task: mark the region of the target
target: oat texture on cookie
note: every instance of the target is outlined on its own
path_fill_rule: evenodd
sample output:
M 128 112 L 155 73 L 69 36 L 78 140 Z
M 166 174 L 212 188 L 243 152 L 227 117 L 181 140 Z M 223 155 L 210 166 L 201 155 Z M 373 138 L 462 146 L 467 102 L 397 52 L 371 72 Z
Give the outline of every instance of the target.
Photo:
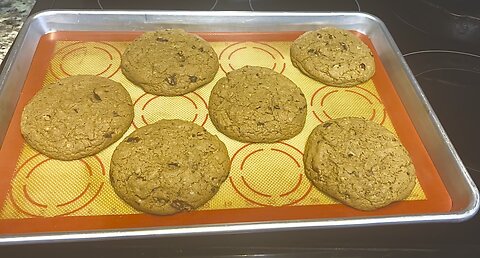
M 218 57 L 212 47 L 204 40 L 196 35 L 188 33 L 180 29 L 168 29 L 145 33 L 131 43 L 129 45 L 122 56 L 121 67 L 123 74 L 131 81 L 142 88 L 147 92 L 155 95 L 170 96 L 182 95 L 192 91 L 212 81 L 219 67 Z
M 133 119 L 133 105 L 129 94 L 121 84 L 106 78 L 90 75 L 76 75 L 58 81 L 42 88 L 26 105 L 21 116 L 21 131 L 27 143 L 38 151 L 54 159 L 67 160 L 78 159 L 98 153 L 120 138 L 129 127 Z
M 305 123 L 307 110 L 305 97 L 299 87 L 288 78 L 268 68 L 252 66 L 247 66 L 230 72 L 226 76 L 218 81 L 211 92 L 209 103 L 209 113 L 212 121 L 218 130 L 233 139 L 244 142 L 274 142 L 291 138 L 301 132 Z
M 352 207 L 362 210 L 372 210 L 386 206 L 393 202 L 402 200 L 408 197 L 415 185 L 415 170 L 408 152 L 402 145 L 395 135 L 379 124 L 362 118 L 346 117 L 327 121 L 317 126 L 310 135 L 306 143 L 304 156 L 305 174 L 319 190 Z
M 358 38 L 350 32 L 342 29 L 328 27 L 312 31 L 308 31 L 302 35 L 292 43 L 290 50 L 291 59 L 294 66 L 301 70 L 305 74 L 313 79 L 328 85 L 334 86 L 345 87 L 354 86 L 367 81 L 375 74 L 375 63 L 373 54 L 369 47 Z
M 112 185 L 117 195 L 127 203 L 138 210 L 149 213 L 160 215 L 167 215 L 195 209 L 203 205 L 215 195 L 221 185 L 226 179 L 230 170 L 230 161 L 226 147 L 217 137 L 209 133 L 202 127 L 191 122 L 180 120 L 161 120 L 153 124 L 145 126 L 135 131 L 124 139 L 115 150 L 110 164 L 110 177 Z

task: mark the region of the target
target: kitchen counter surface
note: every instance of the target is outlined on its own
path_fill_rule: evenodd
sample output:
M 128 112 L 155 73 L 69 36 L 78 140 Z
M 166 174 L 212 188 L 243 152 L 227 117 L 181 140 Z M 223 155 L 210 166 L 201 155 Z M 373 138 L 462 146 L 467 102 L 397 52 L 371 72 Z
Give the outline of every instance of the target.
M 5 56 L 23 24 L 23 23 L 35 3 L 35 0 L 2 0 L 0 3 L 0 63 Z

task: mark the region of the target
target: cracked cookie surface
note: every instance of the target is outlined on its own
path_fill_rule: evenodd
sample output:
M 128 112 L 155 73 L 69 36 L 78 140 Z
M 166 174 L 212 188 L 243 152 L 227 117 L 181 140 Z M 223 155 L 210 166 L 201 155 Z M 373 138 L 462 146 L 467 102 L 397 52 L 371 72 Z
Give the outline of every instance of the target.
M 233 139 L 244 142 L 274 142 L 291 138 L 301 132 L 304 126 L 307 112 L 305 96 L 297 85 L 286 77 L 268 68 L 252 66 L 245 67 L 229 72 L 226 77 L 219 80 L 212 90 L 209 102 L 209 113 L 212 121 L 218 130 Z
M 367 45 L 349 31 L 336 28 L 327 27 L 313 31 L 306 32 L 294 41 L 291 46 L 290 51 L 291 59 L 294 66 L 298 68 L 305 74 L 313 79 L 332 86 L 347 87 L 354 86 L 369 80 L 375 74 L 375 63 L 372 52 Z
M 121 66 L 123 74 L 131 81 L 135 84 L 143 88 L 148 93 L 165 96 L 169 96 L 182 95 L 192 91 L 212 81 L 219 67 L 218 57 L 212 47 L 204 40 L 198 36 L 191 34 L 179 29 L 172 29 L 145 33 L 128 45 L 122 56 Z
M 121 84 L 103 77 L 88 75 L 76 75 L 58 81 L 52 84 L 44 86 L 29 102 L 24 108 L 21 118 L 21 131 L 27 143 L 38 151 L 54 159 L 69 160 L 78 159 L 96 154 L 116 141 L 126 132 L 132 122 L 134 114 L 132 101 L 129 94 Z
M 166 215 L 195 209 L 204 204 L 214 196 L 229 174 L 230 166 L 230 161 L 226 147 L 217 137 L 209 133 L 202 127 L 191 122 L 179 120 L 161 120 L 153 124 L 145 126 L 135 131 L 123 140 L 116 149 L 112 157 L 110 169 L 110 179 L 115 192 L 127 203 L 136 209 L 145 212 L 160 215 Z
M 362 210 L 372 210 L 383 207 L 393 202 L 402 200 L 409 196 L 415 185 L 415 170 L 409 155 L 395 135 L 379 124 L 360 118 L 347 117 L 327 121 L 317 126 L 310 135 L 306 143 L 304 156 L 305 174 L 319 190 L 352 207 Z

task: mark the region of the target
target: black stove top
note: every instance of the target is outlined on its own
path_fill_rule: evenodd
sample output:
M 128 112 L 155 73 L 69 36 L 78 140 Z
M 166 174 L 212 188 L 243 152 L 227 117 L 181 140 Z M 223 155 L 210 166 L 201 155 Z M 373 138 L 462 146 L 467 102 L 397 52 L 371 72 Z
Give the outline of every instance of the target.
M 271 0 L 250 0 L 251 9 L 257 11 L 359 11 L 366 12 L 379 16 L 386 24 L 422 88 L 462 159 L 471 173 L 480 173 L 480 160 L 476 151 L 480 144 L 480 136 L 477 132 L 480 122 L 475 117 L 480 108 L 480 102 L 475 99 L 480 96 L 480 1 L 448 1 L 444 0 L 400 1 L 349 0 L 331 1 L 320 1 L 298 0 L 292 1 L 288 4 L 284 0 L 280 6 L 279 1 Z
M 476 151 L 480 144 L 480 134 L 476 131 L 480 124 L 477 114 L 480 110 L 480 58 L 480 1 L 470 0 L 451 1 L 443 0 L 400 1 L 348 0 L 324 0 L 320 1 L 300 0 L 195 0 L 188 1 L 174 0 L 61 0 L 38 0 L 32 12 L 48 9 L 137 9 L 160 10 L 230 10 L 253 11 L 362 11 L 378 16 L 386 25 L 400 49 L 475 182 L 480 186 L 480 160 Z M 53 250 L 71 253 L 94 250 L 106 254 L 104 248 L 127 256 L 143 254 L 151 255 L 165 252 L 170 255 L 181 255 L 208 256 L 215 254 L 224 257 L 234 254 L 264 254 L 277 257 L 292 256 L 310 257 L 322 254 L 330 256 L 434 256 L 473 255 L 480 252 L 480 241 L 478 237 L 480 230 L 480 215 L 466 222 L 455 224 L 427 224 L 327 230 L 309 230 L 294 232 L 251 234 L 205 237 L 187 237 L 168 239 L 137 240 L 98 242 L 86 244 L 60 244 L 45 246 L 30 247 L 24 250 Z

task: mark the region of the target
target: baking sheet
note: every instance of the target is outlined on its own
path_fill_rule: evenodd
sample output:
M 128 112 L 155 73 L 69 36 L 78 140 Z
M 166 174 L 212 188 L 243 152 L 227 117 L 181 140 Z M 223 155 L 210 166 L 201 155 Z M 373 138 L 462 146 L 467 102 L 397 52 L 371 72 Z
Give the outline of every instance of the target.
M 313 228 L 348 227 L 372 225 L 459 221 L 471 218 L 479 210 L 479 193 L 423 93 L 384 24 L 376 17 L 363 13 L 204 12 L 178 11 L 108 11 L 57 10 L 38 13 L 29 18 L 20 32 L 0 75 L 0 132 L 0 174 L 0 202 L 3 217 L 8 211 L 10 218 L 0 219 L 0 244 L 94 239 L 209 234 Z M 263 191 L 260 187 L 278 183 L 264 178 L 265 184 L 258 185 L 256 180 L 240 173 L 251 169 L 252 162 L 259 166 L 261 158 L 268 152 L 276 159 L 280 167 L 287 166 L 293 171 L 298 170 L 294 161 L 299 156 L 286 143 L 296 148 L 294 139 L 274 146 L 264 146 L 260 152 L 252 146 L 236 146 L 240 150 L 235 159 L 245 160 L 242 170 L 231 173 L 245 190 L 239 190 L 235 199 L 244 199 L 244 203 L 252 204 L 247 199 L 258 200 L 255 207 L 214 209 L 206 206 L 192 216 L 188 213 L 162 217 L 115 211 L 122 203 L 101 211 L 93 208 L 99 200 L 106 207 L 115 200 L 108 196 L 108 168 L 99 155 L 70 165 L 74 172 L 58 169 L 64 166 L 38 156 L 22 144 L 18 122 L 18 110 L 49 78 L 65 76 L 76 66 L 90 73 L 108 77 L 119 67 L 113 62 L 117 53 L 104 44 L 118 44 L 130 41 L 142 31 L 154 30 L 162 27 L 180 28 L 199 33 L 214 44 L 221 41 L 233 44 L 242 41 L 271 44 L 292 41 L 303 31 L 315 29 L 322 26 L 335 26 L 367 34 L 376 51 L 377 70 L 382 69 L 373 79 L 374 88 L 357 87 L 373 92 L 331 92 L 337 89 L 309 85 L 308 78 L 300 87 L 314 87 L 316 92 L 309 92 L 309 119 L 323 119 L 345 114 L 346 109 L 335 109 L 339 97 L 349 96 L 359 107 L 359 113 L 368 118 L 377 119 L 381 116 L 381 109 L 373 96 L 377 96 L 384 107 L 387 115 L 383 124 L 398 134 L 413 156 L 425 161 L 420 167 L 433 173 L 417 173 L 423 195 L 414 194 L 405 201 L 371 213 L 363 213 L 339 204 L 308 205 L 305 198 L 298 203 L 274 201 L 294 193 L 292 184 L 287 192 Z M 50 72 L 50 60 L 60 48 L 56 44 L 72 44 L 79 41 L 87 41 L 94 44 L 68 54 L 63 60 L 81 61 L 70 56 L 76 51 L 99 53 L 103 57 L 95 60 L 99 65 L 87 66 L 81 62 L 54 61 Z M 144 117 L 135 118 L 139 125 L 156 118 L 150 107 L 162 97 L 152 100 L 130 90 Z M 245 48 L 225 57 L 239 61 L 240 53 L 255 50 L 265 57 L 256 59 L 256 63 L 270 67 L 267 46 L 249 45 Z M 441 180 L 452 202 L 431 202 L 438 192 L 430 190 L 428 182 Z M 38 202 L 30 215 L 20 214 L 15 206 L 15 196 L 6 192 L 15 188 L 16 196 L 24 196 L 22 203 Z M 200 102 L 194 114 L 195 105 L 189 104 L 188 112 L 172 113 L 166 109 L 162 115 L 183 114 L 185 119 L 195 119 L 197 123 L 202 123 Z M 31 188 L 36 182 L 42 182 L 42 172 L 55 170 L 59 177 L 49 181 L 40 188 Z M 62 188 L 63 194 L 37 195 L 32 190 L 43 191 Z M 83 179 L 78 185 L 72 186 L 70 173 Z M 7 129 L 15 134 L 18 141 L 2 141 L 8 138 Z M 298 183 L 299 178 L 295 181 L 293 172 L 286 177 L 290 183 Z M 257 198 L 242 198 L 238 194 L 247 192 Z M 284 54 L 285 72 L 288 72 L 288 55 Z M 282 61 L 271 50 L 278 68 Z M 182 97 L 176 100 L 185 105 L 191 101 Z M 197 104 L 196 95 L 185 95 Z M 198 90 L 197 94 L 206 100 L 205 92 Z M 230 63 L 222 63 L 222 67 L 225 71 Z M 115 212 L 123 214 L 109 215 L 88 215 L 93 214 L 111 214 Z M 33 172 L 19 172 L 29 167 Z M 229 179 L 222 187 L 229 187 Z M 149 104 L 138 104 L 150 100 Z M 232 205 L 224 202 L 223 207 Z
M 119 69 L 121 56 L 129 42 L 140 34 L 135 33 L 59 32 L 45 35 L 40 41 L 30 72 L 36 76 L 26 83 L 4 143 L 8 148 L 10 158 L 3 160 L 3 166 L 11 168 L 13 176 L 0 216 L 0 233 L 28 233 L 37 230 L 41 232 L 128 228 L 143 226 L 178 226 L 206 224 L 270 221 L 285 219 L 306 219 L 368 217 L 383 215 L 422 214 L 426 212 L 445 212 L 451 209 L 451 200 L 397 95 L 375 52 L 377 71 L 373 78 L 367 82 L 350 88 L 338 88 L 324 85 L 307 77 L 292 65 L 289 55 L 290 43 L 303 32 L 265 33 L 201 33 L 219 55 L 220 68 L 213 82 L 193 92 L 179 97 L 164 97 L 148 94 L 127 80 Z M 232 164 L 230 176 L 213 199 L 198 210 L 174 216 L 158 217 L 137 212 L 118 198 L 109 183 L 109 165 L 111 156 L 119 141 L 95 156 L 75 161 L 61 161 L 51 159 L 39 153 L 24 143 L 19 130 L 19 118 L 24 105 L 42 86 L 74 74 L 93 74 L 107 77 L 122 83 L 129 92 L 134 102 L 135 118 L 126 135 L 138 128 L 164 118 L 177 118 L 195 122 L 214 134 L 218 135 L 228 148 Z M 304 175 L 302 158 L 305 141 L 313 128 L 325 120 L 346 116 L 364 117 L 383 125 L 388 129 L 397 134 L 410 153 L 419 179 L 413 192 L 406 200 L 375 211 L 367 212 L 355 210 L 339 203 L 317 190 Z M 303 91 L 308 101 L 308 112 L 306 124 L 302 132 L 292 139 L 272 144 L 247 144 L 232 140 L 217 131 L 208 117 L 207 103 L 210 92 L 216 81 L 232 70 L 246 65 L 258 65 L 271 68 L 293 80 Z M 110 220 L 112 216 L 122 216 L 122 224 L 110 223 L 108 227 L 97 227 L 93 221 L 101 222 Z M 356 33 L 369 47 L 374 47 L 365 35 Z M 56 226 L 53 230 L 46 221 L 55 221 Z M 2 149 L 2 156 L 7 155 Z

